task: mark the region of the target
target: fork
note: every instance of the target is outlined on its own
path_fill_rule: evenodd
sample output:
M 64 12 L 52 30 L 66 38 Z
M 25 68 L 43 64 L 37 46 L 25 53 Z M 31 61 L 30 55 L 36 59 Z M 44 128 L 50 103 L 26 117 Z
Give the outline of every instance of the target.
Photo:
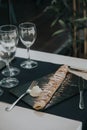
M 82 111 L 85 107 L 84 104 L 83 92 L 84 88 L 84 81 L 80 76 L 79 78 L 79 88 L 80 96 L 79 103 L 79 107 Z
M 19 102 L 21 98 L 22 99 L 25 95 L 30 93 L 31 89 L 36 85 L 37 85 L 37 81 L 33 81 L 29 87 L 26 91 L 27 92 L 25 92 L 14 102 L 12 104 L 9 108 L 9 106 L 4 109 L 7 111 L 11 111 L 15 106 L 18 102 L 18 100 Z

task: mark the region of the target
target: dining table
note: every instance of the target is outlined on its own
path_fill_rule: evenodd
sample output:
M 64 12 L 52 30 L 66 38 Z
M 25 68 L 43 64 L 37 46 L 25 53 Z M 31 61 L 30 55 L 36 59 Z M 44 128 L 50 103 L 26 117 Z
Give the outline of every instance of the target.
M 46 52 L 39 51 L 35 50 L 30 50 L 30 58 L 38 62 L 38 66 L 37 67 L 30 70 L 24 69 L 20 67 L 21 62 L 25 60 L 27 57 L 27 53 L 26 49 L 18 47 L 16 53 L 15 57 L 11 64 L 14 66 L 18 67 L 20 70 L 20 74 L 15 77 L 19 80 L 19 85 L 13 88 L 5 88 L 1 87 L 4 91 L 3 95 L 1 96 L 0 97 L 0 130 L 37 130 L 35 129 L 42 130 L 87 130 L 87 92 L 86 88 L 87 82 L 86 84 L 87 78 L 87 59 L 79 58 L 68 56 L 57 54 Z M 25 86 L 26 82 L 30 82 L 54 72 L 59 66 L 64 65 L 64 64 L 70 67 L 70 73 L 74 75 L 76 77 L 81 77 L 85 82 L 84 97 L 84 101 L 85 107 L 83 110 L 79 109 L 79 91 L 75 91 L 73 95 L 71 90 L 69 97 L 64 99 L 57 103 L 47 108 L 40 111 L 34 110 L 31 105 L 28 104 L 25 100 L 21 99 L 11 111 L 8 112 L 4 109 L 8 106 L 9 106 L 18 98 L 17 91 L 23 89 Z M 3 76 L 1 72 L 4 68 L 3 67 L 0 71 L 0 81 L 3 77 Z

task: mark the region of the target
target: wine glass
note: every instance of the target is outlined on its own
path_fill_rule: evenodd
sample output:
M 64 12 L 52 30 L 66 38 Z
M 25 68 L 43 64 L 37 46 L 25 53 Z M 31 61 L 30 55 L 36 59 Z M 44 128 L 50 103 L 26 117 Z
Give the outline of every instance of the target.
M 13 76 L 12 74 L 12 70 L 10 68 L 10 64 L 9 64 L 14 57 L 15 56 L 16 48 L 17 48 L 16 46 L 18 39 L 17 41 L 18 37 L 18 30 L 16 26 L 14 25 L 3 25 L 1 26 L 0 27 L 0 36 L 1 50 L 1 54 L 0 56 L 2 60 L 6 63 L 6 65 L 8 72 L 7 70 L 8 74 L 7 77 L 2 79 L 0 82 L 0 86 L 8 88 L 11 88 L 18 85 L 19 81 L 15 78 L 11 77 Z
M 27 50 L 28 58 L 26 62 L 25 60 L 22 64 L 21 62 L 21 66 L 22 68 L 31 69 L 37 67 L 38 63 L 35 61 L 30 59 L 30 48 L 34 43 L 36 39 L 37 33 L 36 29 L 36 25 L 33 23 L 29 22 L 26 22 L 19 24 L 19 34 L 21 42 L 24 44 Z
M 10 62 L 14 59 L 16 51 L 16 47 L 18 43 L 18 30 L 16 26 L 12 25 L 4 25 L 0 26 L 1 40 L 0 39 L 1 43 L 1 44 L 6 50 L 9 49 L 11 50 L 9 52 L 11 53 L 10 57 L 10 61 L 9 59 L 7 63 L 6 61 L 6 67 L 2 72 L 3 75 L 7 76 L 11 75 L 9 76 L 15 76 L 19 74 L 20 70 L 18 68 L 11 66 L 9 66 Z M 11 48 L 12 43 L 10 46 L 10 49 L 9 47 L 9 43 L 7 42 L 13 42 L 15 45 L 15 47 Z M 4 59 L 7 54 L 8 56 L 8 52 L 4 52 Z M 10 72 L 9 70 L 10 68 Z

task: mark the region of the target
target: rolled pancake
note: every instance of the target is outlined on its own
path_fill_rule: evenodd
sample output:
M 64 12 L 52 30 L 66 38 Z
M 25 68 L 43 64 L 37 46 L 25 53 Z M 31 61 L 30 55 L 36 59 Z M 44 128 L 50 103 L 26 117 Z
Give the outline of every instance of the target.
M 34 103 L 33 108 L 37 110 L 40 110 L 44 108 L 50 100 L 51 99 L 53 95 L 60 86 L 63 81 L 65 78 L 68 72 L 68 66 L 67 65 L 63 65 L 59 68 L 58 69 L 50 78 L 47 84 L 44 85 L 44 89 L 43 90 L 40 94 L 36 101 Z

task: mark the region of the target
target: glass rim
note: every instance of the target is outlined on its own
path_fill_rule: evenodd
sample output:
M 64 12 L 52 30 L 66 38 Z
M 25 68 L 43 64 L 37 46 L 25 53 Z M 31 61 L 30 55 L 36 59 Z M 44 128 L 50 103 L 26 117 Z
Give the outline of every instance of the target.
M 16 25 L 8 24 L 6 25 L 1 25 L 0 28 L 0 32 L 4 32 L 2 33 L 7 32 L 12 32 L 16 30 L 18 30 Z M 12 27 L 14 28 L 9 28 L 9 30 L 3 29 L 6 27 Z
M 19 28 L 27 29 L 25 28 L 27 27 L 23 27 L 23 25 L 33 25 L 35 27 L 36 27 L 35 23 L 31 22 L 24 22 L 19 24 Z M 32 26 L 29 27 L 26 28 L 33 28 L 32 27 Z

